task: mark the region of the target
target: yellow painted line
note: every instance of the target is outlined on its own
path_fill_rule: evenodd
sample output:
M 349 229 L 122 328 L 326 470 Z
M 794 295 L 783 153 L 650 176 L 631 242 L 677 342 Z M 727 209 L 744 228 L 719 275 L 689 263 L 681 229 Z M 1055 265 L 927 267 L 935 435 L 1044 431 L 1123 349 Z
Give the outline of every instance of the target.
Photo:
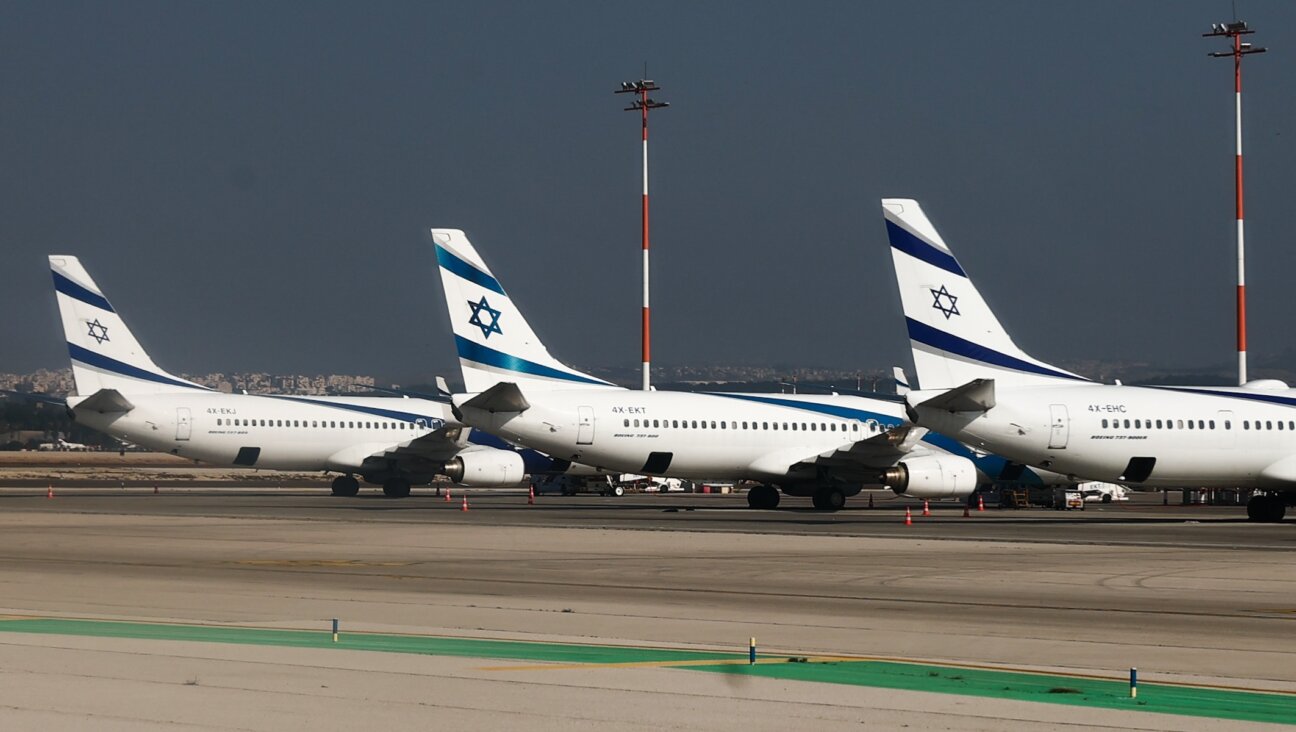
M 667 668 L 726 665 L 750 665 L 745 657 L 736 656 L 731 659 L 723 659 L 628 662 L 606 663 L 593 662 L 583 663 L 560 663 L 480 667 L 479 670 L 492 671 L 566 670 L 596 668 Z M 811 656 L 813 657 L 796 657 L 806 659 L 805 663 L 869 662 L 876 659 L 860 657 Z M 758 659 L 756 664 L 789 664 L 788 657 L 779 657 Z

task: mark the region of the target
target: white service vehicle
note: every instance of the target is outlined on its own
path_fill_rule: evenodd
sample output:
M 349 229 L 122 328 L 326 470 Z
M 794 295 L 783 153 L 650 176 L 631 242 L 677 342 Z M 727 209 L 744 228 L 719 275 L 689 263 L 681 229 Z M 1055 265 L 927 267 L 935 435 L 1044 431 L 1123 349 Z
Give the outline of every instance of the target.
M 1129 500 L 1129 491 L 1126 487 L 1113 483 L 1094 481 L 1079 483 L 1077 487 L 1086 502 L 1108 503 L 1125 501 Z

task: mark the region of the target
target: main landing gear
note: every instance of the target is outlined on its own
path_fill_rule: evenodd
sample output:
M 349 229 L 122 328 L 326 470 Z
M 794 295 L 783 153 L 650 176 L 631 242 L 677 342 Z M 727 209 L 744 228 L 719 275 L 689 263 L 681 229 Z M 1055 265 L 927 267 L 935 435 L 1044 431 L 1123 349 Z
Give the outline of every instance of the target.
M 383 484 L 383 489 L 384 495 L 390 498 L 404 498 L 410 496 L 411 490 L 409 481 L 403 478 L 393 477 L 386 480 Z
M 755 509 L 773 509 L 778 506 L 780 499 L 780 493 L 775 487 L 768 485 L 757 485 L 748 490 L 747 497 L 749 507 Z
M 1271 495 L 1254 495 L 1249 500 L 1247 506 L 1247 513 L 1249 521 L 1274 523 L 1282 521 L 1285 515 L 1286 503 L 1283 497 Z
M 332 494 L 336 496 L 356 496 L 359 491 L 359 483 L 352 475 L 343 475 L 335 478 L 332 482 Z
M 839 488 L 824 488 L 815 493 L 812 500 L 815 508 L 828 511 L 837 511 L 844 507 L 846 498 L 844 493 Z

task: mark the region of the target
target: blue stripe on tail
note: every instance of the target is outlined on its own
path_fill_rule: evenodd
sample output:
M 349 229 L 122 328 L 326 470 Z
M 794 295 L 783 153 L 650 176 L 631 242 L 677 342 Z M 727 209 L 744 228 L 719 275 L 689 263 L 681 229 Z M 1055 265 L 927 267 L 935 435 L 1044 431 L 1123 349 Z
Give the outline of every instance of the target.
M 89 305 L 99 308 L 108 312 L 115 312 L 108 300 L 101 295 L 82 286 L 56 271 L 51 270 L 56 291 Z
M 565 372 L 490 348 L 473 342 L 456 334 L 455 340 L 458 353 L 461 358 L 477 363 L 523 374 L 556 379 L 572 382 L 609 386 L 609 382 L 582 375 Z
M 435 247 L 438 264 L 443 268 L 448 270 L 464 279 L 502 295 L 506 294 L 499 282 L 492 276 L 480 270 L 447 250 L 438 244 Z
M 952 255 L 924 241 L 902 227 L 889 220 L 885 220 L 889 239 L 892 247 L 939 268 L 956 275 L 966 278 L 966 274 Z
M 912 340 L 948 353 L 979 362 L 1012 370 L 1077 381 L 1089 381 L 1081 377 L 1029 362 L 977 344 L 907 317 L 906 319 L 909 335 Z

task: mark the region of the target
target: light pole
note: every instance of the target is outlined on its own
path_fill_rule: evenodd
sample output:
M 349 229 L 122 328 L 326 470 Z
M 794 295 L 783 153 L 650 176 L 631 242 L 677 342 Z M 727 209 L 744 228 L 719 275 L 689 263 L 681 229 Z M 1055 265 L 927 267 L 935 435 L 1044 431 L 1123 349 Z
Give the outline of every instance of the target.
M 642 385 L 642 389 L 646 391 L 650 389 L 650 308 L 649 285 L 649 218 L 648 153 L 648 124 L 649 110 L 667 107 L 669 103 L 655 101 L 648 96 L 649 91 L 657 91 L 661 89 L 652 80 L 643 79 L 636 81 L 623 82 L 616 94 L 631 93 L 638 96 L 624 111 L 640 111 L 642 120 Z
M 1240 37 L 1254 33 L 1245 22 L 1236 20 L 1230 23 L 1213 23 L 1211 32 L 1202 34 L 1203 37 L 1226 37 L 1232 40 L 1232 50 L 1225 52 L 1213 52 L 1208 55 L 1218 58 L 1232 57 L 1234 62 L 1235 98 L 1235 188 L 1236 196 L 1237 322 L 1238 385 L 1247 383 L 1246 309 L 1245 286 L 1245 252 L 1243 190 L 1242 124 L 1242 101 L 1241 70 L 1242 56 L 1265 52 L 1267 48 L 1255 48 L 1249 43 L 1242 42 Z

